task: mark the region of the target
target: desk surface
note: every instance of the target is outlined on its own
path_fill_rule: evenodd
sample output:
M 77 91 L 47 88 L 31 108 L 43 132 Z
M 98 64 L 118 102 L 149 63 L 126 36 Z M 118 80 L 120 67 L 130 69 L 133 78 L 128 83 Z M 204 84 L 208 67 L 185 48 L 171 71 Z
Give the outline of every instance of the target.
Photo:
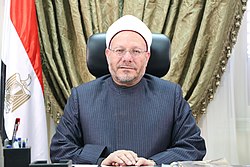
M 212 165 L 210 164 L 209 166 L 212 167 L 250 167 L 250 165 Z M 75 164 L 75 166 L 73 163 L 72 167 L 98 167 L 98 165 L 79 165 Z M 183 167 L 191 167 L 191 166 L 193 167 L 197 166 L 198 167 L 206 167 L 209 165 L 201 164 L 203 165 L 192 165 L 190 166 L 190 164 L 186 165 L 179 165 Z M 163 164 L 165 165 L 161 165 L 161 167 L 179 167 L 179 166 L 175 166 L 167 165 Z M 132 167 L 131 165 L 130 167 Z M 157 167 L 156 165 L 155 167 Z
M 93 165 L 79 164 L 73 164 L 72 167 L 109 167 L 107 166 L 103 166 Z M 161 167 L 170 167 L 170 165 L 161 165 Z M 132 167 L 134 166 L 129 166 Z M 157 167 L 156 165 L 155 167 Z M 148 165 L 148 167 L 149 167 L 149 166 Z
M 72 167 L 98 167 L 98 165 L 74 165 L 73 163 Z

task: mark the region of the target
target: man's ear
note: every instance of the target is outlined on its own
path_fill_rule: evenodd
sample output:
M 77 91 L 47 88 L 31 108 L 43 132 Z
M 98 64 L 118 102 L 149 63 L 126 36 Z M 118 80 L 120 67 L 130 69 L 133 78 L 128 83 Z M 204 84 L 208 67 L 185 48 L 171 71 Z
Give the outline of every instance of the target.
M 108 59 L 108 57 L 110 53 L 110 51 L 107 47 L 105 50 L 105 54 L 107 61 Z
M 151 54 L 150 52 L 147 52 L 147 63 L 149 61 Z

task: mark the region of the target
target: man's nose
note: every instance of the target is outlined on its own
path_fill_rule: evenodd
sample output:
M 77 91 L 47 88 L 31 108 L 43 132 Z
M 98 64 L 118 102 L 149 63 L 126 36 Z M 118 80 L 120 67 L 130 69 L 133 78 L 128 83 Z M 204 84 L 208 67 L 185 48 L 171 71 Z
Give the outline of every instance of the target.
M 122 57 L 123 59 L 128 60 L 132 60 L 133 58 L 133 57 L 130 51 L 126 51 Z

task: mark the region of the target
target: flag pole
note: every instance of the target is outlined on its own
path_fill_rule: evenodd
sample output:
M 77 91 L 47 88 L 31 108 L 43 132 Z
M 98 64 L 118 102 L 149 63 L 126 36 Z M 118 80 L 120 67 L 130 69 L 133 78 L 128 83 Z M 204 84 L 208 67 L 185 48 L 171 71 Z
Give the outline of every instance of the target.
M 4 128 L 4 107 L 5 93 L 5 89 L 6 73 L 6 66 L 3 62 L 2 60 L 1 62 L 1 87 L 0 87 L 1 89 L 0 100 L 1 98 L 0 103 L 1 101 L 0 108 L 0 133 L 3 141 L 6 138 L 6 134 Z

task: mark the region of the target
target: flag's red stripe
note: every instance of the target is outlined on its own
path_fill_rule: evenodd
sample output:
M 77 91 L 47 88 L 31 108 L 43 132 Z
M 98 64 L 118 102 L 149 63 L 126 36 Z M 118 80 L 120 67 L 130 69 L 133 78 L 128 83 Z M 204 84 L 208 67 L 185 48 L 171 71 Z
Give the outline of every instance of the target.
M 40 47 L 39 43 L 38 34 L 37 21 L 35 4 L 34 0 L 11 0 L 10 7 L 10 14 L 11 20 L 21 40 L 28 55 L 35 72 L 40 82 L 43 91 L 42 73 L 42 70 L 40 54 Z

